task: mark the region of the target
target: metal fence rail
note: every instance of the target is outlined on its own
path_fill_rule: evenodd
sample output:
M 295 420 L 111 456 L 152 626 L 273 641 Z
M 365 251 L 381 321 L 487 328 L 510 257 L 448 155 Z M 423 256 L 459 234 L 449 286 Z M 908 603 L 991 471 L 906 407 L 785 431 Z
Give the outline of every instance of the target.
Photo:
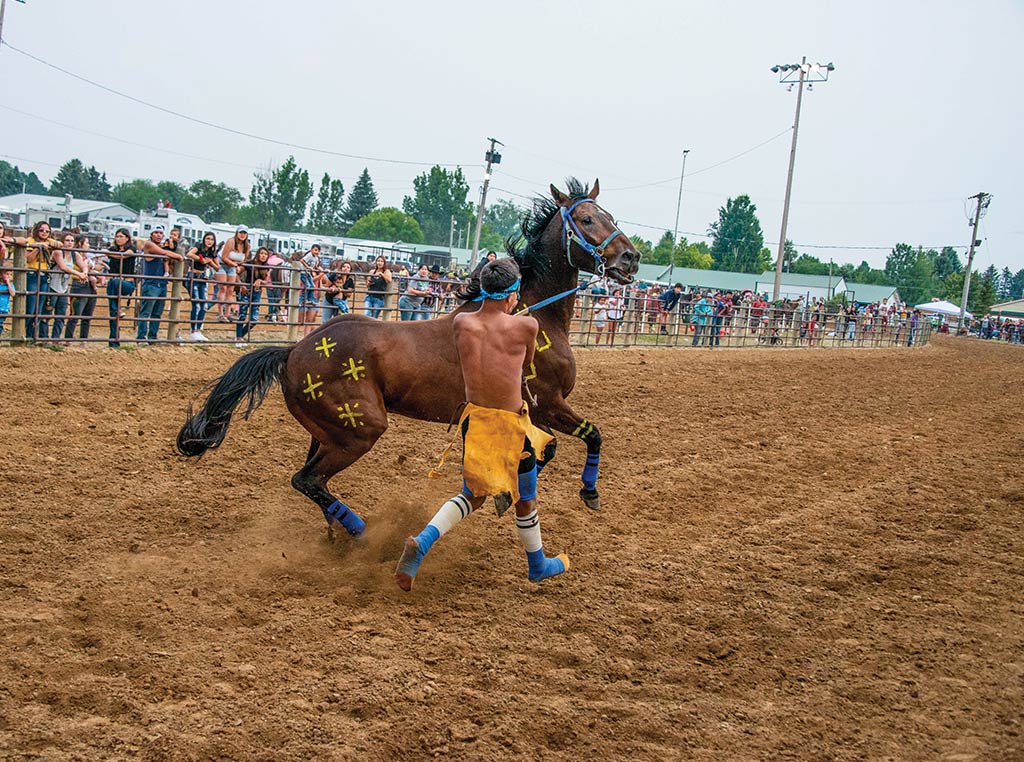
M 277 344 L 294 342 L 332 316 L 345 310 L 386 320 L 427 319 L 451 311 L 460 303 L 454 295 L 464 282 L 450 279 L 430 279 L 433 296 L 418 309 L 403 309 L 399 301 L 404 283 L 416 276 L 395 275 L 386 292 L 368 294 L 383 299 L 382 307 L 366 305 L 368 273 L 339 273 L 343 280 L 351 276 L 356 286 L 345 306 L 327 300 L 323 286 L 312 286 L 300 267 L 285 265 L 267 266 L 272 272 L 271 284 L 240 293 L 243 284 L 219 281 L 187 270 L 188 263 L 169 258 L 167 276 L 102 274 L 70 284 L 64 293 L 55 292 L 49 272 L 26 265 L 25 246 L 13 246 L 15 296 L 10 314 L 0 316 L 0 342 L 15 343 L 175 344 L 188 341 L 197 329 L 210 344 Z M 847 316 L 818 310 L 755 308 L 740 304 L 721 317 L 695 315 L 693 304 L 681 302 L 671 312 L 662 312 L 658 300 L 633 293 L 612 304 L 593 293 L 578 294 L 568 337 L 574 346 L 755 347 L 862 347 L 917 346 L 927 343 L 933 327 L 928 320 L 905 315 Z M 66 249 L 99 258 L 110 252 L 90 249 Z M 218 321 L 217 312 L 233 313 L 233 319 Z

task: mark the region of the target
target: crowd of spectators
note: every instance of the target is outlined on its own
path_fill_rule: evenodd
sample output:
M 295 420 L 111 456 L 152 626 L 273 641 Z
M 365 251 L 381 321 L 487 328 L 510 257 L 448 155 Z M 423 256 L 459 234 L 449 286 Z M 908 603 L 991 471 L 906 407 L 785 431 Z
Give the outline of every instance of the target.
M 1018 318 L 1011 318 L 994 315 L 985 315 L 977 324 L 977 335 L 981 338 L 987 340 L 1000 340 L 1014 344 L 1024 344 L 1024 319 Z

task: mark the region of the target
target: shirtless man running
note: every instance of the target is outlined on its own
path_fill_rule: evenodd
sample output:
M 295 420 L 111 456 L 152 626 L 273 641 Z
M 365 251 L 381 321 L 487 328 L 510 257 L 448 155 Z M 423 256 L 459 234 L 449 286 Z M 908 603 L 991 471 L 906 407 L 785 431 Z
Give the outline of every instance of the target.
M 464 447 L 463 463 L 464 481 L 462 492 L 446 502 L 418 535 L 407 539 L 394 577 L 400 589 L 410 590 L 421 562 L 434 543 L 453 526 L 483 504 L 487 496 L 494 496 L 496 504 L 514 502 L 517 529 L 526 551 L 529 580 L 537 582 L 569 570 L 569 560 L 565 554 L 550 558 L 544 554 L 536 505 L 537 452 L 544 453 L 552 437 L 531 424 L 522 395 L 522 369 L 533 360 L 539 323 L 532 317 L 511 315 L 517 304 L 520 280 L 518 267 L 512 258 L 491 261 L 480 270 L 481 304 L 479 311 L 462 313 L 454 317 L 454 338 L 461 363 L 468 403 L 460 421 Z

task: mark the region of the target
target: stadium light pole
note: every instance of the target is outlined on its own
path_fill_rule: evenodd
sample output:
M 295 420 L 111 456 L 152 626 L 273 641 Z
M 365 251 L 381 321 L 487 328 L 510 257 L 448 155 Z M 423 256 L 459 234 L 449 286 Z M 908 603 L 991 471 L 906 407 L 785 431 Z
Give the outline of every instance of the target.
M 834 64 L 808 63 L 804 55 L 800 64 L 778 64 L 770 68 L 772 72 L 779 74 L 779 82 L 788 85 L 787 91 L 791 91 L 795 83 L 798 87 L 798 91 L 785 195 L 781 229 L 774 277 L 772 301 L 779 300 L 781 285 L 782 266 L 784 255 L 793 176 L 804 83 L 808 82 L 808 90 L 812 89 L 814 83 L 828 81 L 829 73 L 835 70 Z
M 678 243 L 678 238 L 683 182 L 685 175 L 686 160 L 690 149 L 683 149 L 683 158 L 677 202 L 677 210 L 673 238 L 673 248 L 670 255 L 669 283 L 673 282 L 672 281 L 674 269 L 675 248 Z

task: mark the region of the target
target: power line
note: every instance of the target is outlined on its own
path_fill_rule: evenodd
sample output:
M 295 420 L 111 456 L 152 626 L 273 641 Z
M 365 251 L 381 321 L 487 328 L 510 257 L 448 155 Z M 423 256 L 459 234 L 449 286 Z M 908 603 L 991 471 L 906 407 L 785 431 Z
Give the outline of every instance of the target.
M 125 93 L 87 78 L 40 58 L 10 44 L 6 39 L 0 44 L 19 54 L 73 78 L 120 97 L 155 110 L 198 124 L 232 134 L 290 148 L 338 157 L 366 161 L 405 165 L 455 167 L 478 165 L 399 160 L 346 153 L 299 144 L 267 137 L 225 126 L 172 110 Z

